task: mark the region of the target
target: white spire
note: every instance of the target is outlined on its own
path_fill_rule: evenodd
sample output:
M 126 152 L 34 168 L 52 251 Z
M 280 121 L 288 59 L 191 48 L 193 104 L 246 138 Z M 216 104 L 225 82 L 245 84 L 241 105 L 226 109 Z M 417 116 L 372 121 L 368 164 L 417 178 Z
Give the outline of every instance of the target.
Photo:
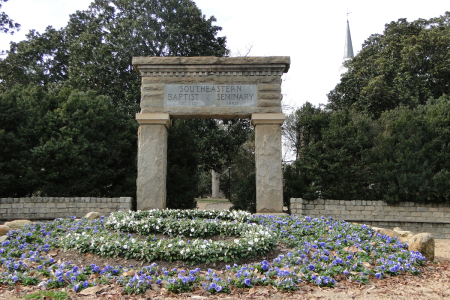
M 342 64 L 340 68 L 340 70 L 341 74 L 346 72 L 348 70 L 347 69 L 344 65 L 345 61 L 346 61 L 353 58 L 354 56 L 351 37 L 350 31 L 348 18 L 347 20 L 347 24 L 344 49 L 344 54 Z M 347 18 L 349 13 L 347 11 Z
M 345 41 L 344 55 L 343 59 L 345 60 L 350 59 L 354 57 L 352 43 L 350 31 L 349 25 L 349 21 L 347 19 L 347 27 Z

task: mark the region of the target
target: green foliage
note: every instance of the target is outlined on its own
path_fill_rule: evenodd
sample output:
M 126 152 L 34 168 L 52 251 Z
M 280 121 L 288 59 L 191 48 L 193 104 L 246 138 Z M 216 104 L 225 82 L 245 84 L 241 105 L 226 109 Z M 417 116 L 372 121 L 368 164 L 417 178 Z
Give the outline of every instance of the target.
M 450 139 L 448 133 L 450 126 L 450 97 L 444 95 L 438 99 L 432 99 L 425 105 L 420 105 L 413 109 L 401 107 L 383 113 L 378 120 L 373 120 L 365 114 L 347 110 L 333 112 L 315 111 L 316 116 L 307 120 L 313 126 L 318 119 L 329 119 L 329 123 L 321 122 L 320 134 L 314 134 L 315 139 L 301 140 L 300 158 L 293 164 L 285 167 L 285 202 L 290 198 L 316 199 L 316 198 L 349 200 L 354 199 L 377 200 L 383 199 L 391 203 L 406 201 L 423 202 L 441 202 L 450 200 L 450 174 L 449 151 Z M 313 128 L 317 132 L 318 127 L 310 126 L 304 119 L 301 128 Z M 311 137 L 306 129 L 302 136 Z M 305 105 L 302 109 L 310 110 L 310 105 Z M 298 110 L 295 114 L 303 114 Z
M 0 32 L 14 34 L 14 30 L 20 30 L 21 25 L 20 24 L 15 22 L 4 12 L 0 12 Z M 8 1 L 9 0 L 0 0 L 0 8 L 2 7 L 2 3 L 4 3 Z
M 247 211 L 251 213 L 256 213 L 256 175 L 253 171 L 253 173 L 249 175 L 245 178 L 237 183 L 234 197 L 231 198 L 233 203 L 232 209 L 238 210 L 242 210 Z
M 174 120 L 173 125 L 169 130 L 167 155 L 168 155 L 167 179 L 166 183 L 167 189 L 167 198 L 166 202 L 168 208 L 191 209 L 196 207 L 196 203 L 194 199 L 196 195 L 199 178 L 198 170 L 199 160 L 199 153 L 196 144 L 196 137 L 195 133 L 192 129 L 195 125 L 196 120 Z
M 32 86 L 25 88 L 17 86 L 12 90 L 4 93 L 0 93 L 0 145 L 0 176 L 2 184 L 0 186 L 0 194 L 4 197 L 22 197 L 28 195 L 37 190 L 41 183 L 42 178 L 40 178 L 39 169 L 32 164 L 34 158 L 33 153 L 34 149 L 40 146 L 40 137 L 45 130 L 46 124 L 44 120 L 48 112 L 54 111 L 58 107 L 61 100 L 57 97 L 48 94 L 41 88 Z
M 1 148 L 0 173 L 3 183 L 0 188 L 0 195 L 10 197 L 17 197 L 29 195 L 66 196 L 114 197 L 127 195 L 135 197 L 136 159 L 136 139 L 137 123 L 122 112 L 116 110 L 107 96 L 98 96 L 93 92 L 83 92 L 64 88 L 57 94 L 46 92 L 43 87 L 30 86 L 26 88 L 16 87 L 12 91 L 0 94 L 1 117 L 0 122 L 0 140 L 5 146 Z
M 380 118 L 381 131 L 377 138 L 377 147 L 374 152 L 377 157 L 378 180 L 385 199 L 390 202 L 410 201 L 421 202 L 440 202 L 450 200 L 450 172 L 449 153 L 450 140 L 448 136 L 450 125 L 450 103 L 448 95 L 435 100 L 430 100 L 427 104 L 412 110 L 404 107 L 400 107 L 391 111 L 383 113 Z
M 38 291 L 24 296 L 25 299 L 36 299 L 40 300 L 47 299 L 64 300 L 68 299 L 68 295 L 67 292 L 61 291 L 57 291 L 49 290 L 47 291 Z
M 233 157 L 233 167 L 231 170 L 231 192 L 232 194 L 230 202 L 233 204 L 232 209 L 239 210 L 244 210 L 252 213 L 256 213 L 256 186 L 255 163 L 255 151 L 254 136 L 253 134 L 249 136 L 249 141 L 245 143 L 239 148 L 239 152 Z
M 430 97 L 437 99 L 444 94 L 450 94 L 450 88 L 448 84 L 450 78 L 450 50 L 448 46 L 450 42 L 450 13 L 446 12 L 443 16 L 427 20 L 421 19 L 411 22 L 401 19 L 386 25 L 384 33 L 371 35 L 365 42 L 360 53 L 347 63 L 348 71 L 342 75 L 341 82 L 328 95 L 329 102 L 328 106 L 334 110 L 353 108 L 359 111 L 368 113 L 372 117 L 378 118 L 384 111 L 393 109 L 400 105 L 408 106 L 412 108 L 425 104 Z

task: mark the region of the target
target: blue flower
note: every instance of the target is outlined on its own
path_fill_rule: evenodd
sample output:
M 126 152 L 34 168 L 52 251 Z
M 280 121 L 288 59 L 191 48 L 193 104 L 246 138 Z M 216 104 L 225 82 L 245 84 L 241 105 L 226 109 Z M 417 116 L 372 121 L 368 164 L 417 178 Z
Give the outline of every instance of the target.
M 245 278 L 244 281 L 244 283 L 248 286 L 250 286 L 251 283 L 249 278 Z
M 375 275 L 377 279 L 381 279 L 381 273 L 376 273 Z
M 215 289 L 217 291 L 215 292 L 220 292 L 222 290 L 222 286 L 218 285 L 217 285 Z

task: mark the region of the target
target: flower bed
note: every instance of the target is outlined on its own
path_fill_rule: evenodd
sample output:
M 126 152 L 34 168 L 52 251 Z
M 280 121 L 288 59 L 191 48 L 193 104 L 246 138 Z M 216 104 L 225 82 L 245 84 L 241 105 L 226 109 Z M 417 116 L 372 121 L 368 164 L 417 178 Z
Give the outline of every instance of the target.
M 123 285 L 124 293 L 133 294 L 142 293 L 156 285 L 176 293 L 202 289 L 215 293 L 226 293 L 235 288 L 271 285 L 282 291 L 295 290 L 300 285 L 309 284 L 321 286 L 333 286 L 339 279 L 362 283 L 408 273 L 419 274 L 419 267 L 427 261 L 420 253 L 406 250 L 407 244 L 374 232 L 370 227 L 325 218 L 317 219 L 288 216 L 273 217 L 263 216 L 255 217 L 245 213 L 230 213 L 189 211 L 174 211 L 170 210 L 120 214 L 115 214 L 109 219 L 88 220 L 62 219 L 47 223 L 36 223 L 8 233 L 8 238 L 0 245 L 0 285 L 40 285 L 47 288 L 68 287 L 78 291 L 94 285 L 117 283 Z M 201 239 L 193 239 L 190 244 L 177 235 L 190 238 L 190 230 L 173 223 L 203 226 L 195 221 L 206 217 L 219 233 L 241 235 L 237 240 L 255 243 L 255 236 L 248 235 L 244 229 L 264 233 L 268 240 L 276 236 L 277 242 L 289 247 L 289 251 L 273 260 L 239 266 L 230 264 L 224 273 L 211 270 L 203 273 L 197 268 L 191 270 L 161 269 L 154 263 L 146 267 L 128 269 L 110 266 L 76 266 L 69 262 L 57 263 L 47 254 L 56 248 L 77 249 L 82 252 L 90 252 L 110 256 L 136 257 L 149 261 L 151 256 L 170 259 L 189 258 L 183 250 L 200 257 L 211 260 L 220 258 L 223 251 L 212 246 L 213 242 L 202 243 Z M 110 229 L 125 230 L 123 226 L 147 236 L 146 241 L 133 238 L 130 234 L 109 232 Z M 162 219 L 159 229 L 152 225 L 152 229 L 141 229 L 141 221 L 149 218 Z M 173 238 L 153 241 L 153 230 L 170 230 Z M 228 226 L 239 228 L 233 231 Z M 194 231 L 204 227 L 193 227 Z
M 108 257 L 117 256 L 142 260 L 149 262 L 158 259 L 170 261 L 175 260 L 182 260 L 191 264 L 220 261 L 226 262 L 244 257 L 251 257 L 263 254 L 273 249 L 276 243 L 276 236 L 262 225 L 250 222 L 252 215 L 242 212 L 227 212 L 211 211 L 207 213 L 198 210 L 186 211 L 173 210 L 160 211 L 154 210 L 139 212 L 120 212 L 114 213 L 106 219 L 105 224 L 106 229 L 136 233 L 151 237 L 144 240 L 130 238 L 128 234 L 112 233 L 105 230 L 99 230 L 95 232 L 88 230 L 82 233 L 69 233 L 59 241 L 63 249 L 77 249 L 82 253 L 89 252 Z M 197 239 L 185 241 L 179 236 L 194 237 L 205 237 L 217 234 L 224 236 L 241 236 L 232 242 L 216 241 Z M 151 233 L 161 233 L 170 235 L 175 238 L 157 240 Z M 203 217 L 213 217 L 216 219 L 200 219 Z M 237 219 L 232 221 L 222 221 L 221 218 L 230 220 Z M 236 220 L 247 220 L 246 224 Z

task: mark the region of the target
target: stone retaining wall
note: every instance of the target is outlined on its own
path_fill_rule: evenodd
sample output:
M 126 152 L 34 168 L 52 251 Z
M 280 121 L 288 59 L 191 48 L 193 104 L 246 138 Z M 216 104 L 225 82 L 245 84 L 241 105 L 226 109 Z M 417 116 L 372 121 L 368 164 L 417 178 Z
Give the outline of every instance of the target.
M 0 220 L 28 219 L 29 220 L 41 220 L 70 217 L 71 216 L 82 217 L 87 213 L 93 211 L 99 212 L 102 215 L 108 215 L 112 212 L 122 210 L 131 210 L 132 206 L 132 197 L 108 198 L 72 197 L 73 198 L 48 197 L 32 197 L 30 198 L 0 198 Z
M 410 202 L 404 202 L 397 205 L 389 205 L 383 201 L 347 200 L 326 200 L 322 199 L 312 200 L 306 200 L 299 198 L 290 198 L 290 205 L 291 214 L 302 215 L 314 217 L 327 216 L 348 221 L 362 223 L 378 227 L 390 228 L 399 227 L 405 230 L 415 232 L 431 232 L 435 238 L 443 238 L 450 239 L 450 205 L 446 204 L 421 204 Z

